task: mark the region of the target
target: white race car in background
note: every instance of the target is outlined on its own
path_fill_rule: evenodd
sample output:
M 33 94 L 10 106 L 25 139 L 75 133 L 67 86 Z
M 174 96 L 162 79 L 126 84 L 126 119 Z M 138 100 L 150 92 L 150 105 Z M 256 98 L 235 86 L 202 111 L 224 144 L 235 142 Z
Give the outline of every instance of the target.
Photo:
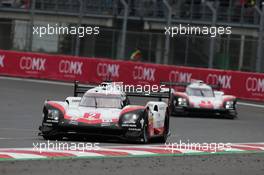
M 235 96 L 229 95 L 225 95 L 223 91 L 213 90 L 213 87 L 207 84 L 202 81 L 195 81 L 191 83 L 171 83 L 173 82 L 162 83 L 168 86 L 185 86 L 185 92 L 173 91 L 170 92 L 172 93 L 170 110 L 172 115 L 188 115 L 192 114 L 205 115 L 218 115 L 227 118 L 233 119 L 237 117 L 236 105 L 237 99 Z
M 159 101 L 148 101 L 146 105 L 142 106 L 138 105 L 131 105 L 128 98 L 129 96 L 150 97 L 159 99 L 164 98 L 170 98 L 168 93 L 145 94 L 135 93 L 134 92 L 130 93 L 123 92 L 117 85 L 119 83 L 110 83 L 106 82 L 96 87 L 81 86 L 75 83 L 74 93 L 74 97 L 68 97 L 63 101 L 46 101 L 43 110 L 43 119 L 42 124 L 40 127 L 40 134 L 46 139 L 60 139 L 71 136 L 71 137 L 80 136 L 84 137 L 95 136 L 111 136 L 125 138 L 130 140 L 139 141 L 146 143 L 150 141 L 150 139 L 154 138 L 159 142 L 166 142 L 169 131 L 169 113 L 168 106 L 165 102 Z M 78 94 L 84 94 L 82 97 L 78 97 Z

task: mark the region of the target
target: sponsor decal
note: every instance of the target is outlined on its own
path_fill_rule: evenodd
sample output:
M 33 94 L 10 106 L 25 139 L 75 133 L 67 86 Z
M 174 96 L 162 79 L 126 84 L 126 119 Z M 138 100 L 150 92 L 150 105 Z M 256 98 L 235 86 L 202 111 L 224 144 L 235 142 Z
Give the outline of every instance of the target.
M 51 123 L 45 123 L 44 121 L 43 126 L 53 126 L 53 124 Z
M 231 89 L 231 84 L 232 76 L 228 75 L 221 75 L 213 74 L 209 74 L 206 79 L 206 82 L 211 85 L 221 85 L 222 88 L 227 89 Z
M 67 74 L 82 75 L 82 69 L 83 63 L 78 61 L 71 61 L 65 60 L 61 60 L 59 64 L 59 72 L 62 73 Z
M 101 123 L 102 128 L 103 127 L 106 126 L 110 126 L 111 123 L 109 122 L 105 122 Z
M 249 77 L 248 79 L 247 77 L 246 84 L 246 90 L 249 92 L 260 92 L 258 93 L 264 92 L 264 77 L 263 79 L 254 77 Z
M 60 121 L 54 120 L 46 120 L 46 122 L 54 123 L 58 123 Z
M 101 77 L 113 77 L 118 78 L 119 76 L 119 71 L 120 65 L 116 64 L 100 63 L 97 66 L 97 75 Z
M 78 121 L 74 120 L 70 120 L 69 123 L 69 124 L 74 125 L 78 125 Z
M 3 69 L 4 65 L 4 61 L 5 55 L 0 55 L 0 67 L 2 67 Z
M 172 82 L 177 82 L 186 83 L 191 82 L 192 78 L 192 73 L 183 72 L 175 71 L 171 71 L 169 75 L 169 81 Z
M 141 131 L 141 128 L 128 128 L 129 131 Z
M 37 58 L 24 56 L 22 57 L 21 57 L 19 65 L 21 70 L 25 70 L 30 71 L 28 70 L 35 71 L 45 71 L 46 69 L 45 65 L 46 61 L 46 59 L 42 58 Z
M 133 79 L 136 80 L 142 80 L 151 81 L 155 81 L 155 75 L 156 69 L 154 68 L 148 68 L 141 66 L 134 66 L 133 75 Z
M 124 127 L 137 127 L 137 125 L 135 124 L 126 124 L 122 123 L 121 126 Z
M 100 119 L 101 114 L 100 113 L 96 113 L 95 111 L 95 113 L 91 112 L 87 113 L 85 113 L 83 118 L 89 120 L 96 120 Z
M 210 108 L 210 109 L 214 107 L 211 101 L 206 101 L 202 100 L 199 104 L 199 107 L 202 108 Z

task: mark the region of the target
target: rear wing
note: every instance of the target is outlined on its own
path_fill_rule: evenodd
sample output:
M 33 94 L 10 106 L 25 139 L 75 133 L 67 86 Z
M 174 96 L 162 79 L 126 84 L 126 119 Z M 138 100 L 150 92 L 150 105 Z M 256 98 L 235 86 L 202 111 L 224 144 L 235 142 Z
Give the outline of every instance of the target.
M 129 97 L 144 97 L 155 98 L 159 98 L 161 102 L 161 99 L 165 99 L 166 98 L 170 99 L 171 95 L 171 93 L 169 92 L 149 92 L 145 93 L 141 92 L 142 93 L 136 92 L 126 92 L 126 96 Z
M 161 85 L 169 86 L 170 89 L 172 86 L 180 86 L 185 87 L 191 84 L 192 83 L 177 82 L 160 82 Z M 214 89 L 221 89 L 221 85 L 220 84 L 214 85 L 216 84 L 206 84 L 212 87 Z
M 174 86 L 187 86 L 192 83 L 187 83 L 173 82 L 160 82 L 160 85 L 171 86 L 169 87 Z
M 74 84 L 74 97 L 76 97 L 80 94 L 84 94 L 87 90 L 97 87 L 96 86 L 90 85 L 80 85 L 78 81 L 75 81 Z
M 124 93 L 125 93 L 127 97 L 144 97 L 155 98 L 159 98 L 160 100 L 166 98 L 170 99 L 171 95 L 171 91 L 169 89 L 169 92 L 138 92 L 134 91 L 132 92 L 126 89 L 124 89 Z M 78 81 L 75 81 L 74 84 L 74 97 L 76 97 L 80 94 L 84 94 L 86 91 L 96 87 L 98 87 L 98 84 L 97 86 L 93 85 L 80 85 Z M 104 86 L 103 82 L 101 85 Z

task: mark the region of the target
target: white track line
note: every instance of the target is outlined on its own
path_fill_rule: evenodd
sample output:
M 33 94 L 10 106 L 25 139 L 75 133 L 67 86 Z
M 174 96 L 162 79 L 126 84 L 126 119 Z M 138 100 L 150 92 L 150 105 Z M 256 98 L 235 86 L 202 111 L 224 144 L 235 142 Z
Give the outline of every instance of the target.
M 54 81 L 50 80 L 40 80 L 34 79 L 24 78 L 10 77 L 0 76 L 0 79 L 7 80 L 21 81 L 28 82 L 40 83 L 47 84 L 62 85 L 69 86 L 73 86 L 73 82 L 71 83 Z
M 264 108 L 264 105 L 255 104 L 242 102 L 238 102 L 237 104 L 239 105 L 250 106 L 251 107 Z
M 39 130 L 28 129 L 20 128 L 0 128 L 0 130 L 6 130 L 19 131 L 27 131 L 34 132 Z

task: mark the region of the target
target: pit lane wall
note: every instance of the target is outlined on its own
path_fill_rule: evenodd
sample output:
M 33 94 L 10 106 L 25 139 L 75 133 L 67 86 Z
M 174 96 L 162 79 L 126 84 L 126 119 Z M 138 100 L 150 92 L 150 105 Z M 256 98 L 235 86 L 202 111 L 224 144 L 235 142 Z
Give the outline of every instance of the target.
M 70 56 L 42 54 L 0 50 L 0 75 L 20 77 L 31 78 L 55 80 L 72 82 L 76 80 L 85 83 L 90 83 L 97 84 L 104 80 L 111 78 L 114 81 L 122 81 L 126 84 L 159 84 L 160 81 L 189 82 L 193 79 L 197 79 L 202 80 L 210 84 L 220 84 L 225 93 L 234 95 L 239 98 L 244 99 L 260 101 L 264 101 L 264 74 L 222 70 L 174 66 L 125 61 L 121 61 L 97 58 L 86 58 Z

